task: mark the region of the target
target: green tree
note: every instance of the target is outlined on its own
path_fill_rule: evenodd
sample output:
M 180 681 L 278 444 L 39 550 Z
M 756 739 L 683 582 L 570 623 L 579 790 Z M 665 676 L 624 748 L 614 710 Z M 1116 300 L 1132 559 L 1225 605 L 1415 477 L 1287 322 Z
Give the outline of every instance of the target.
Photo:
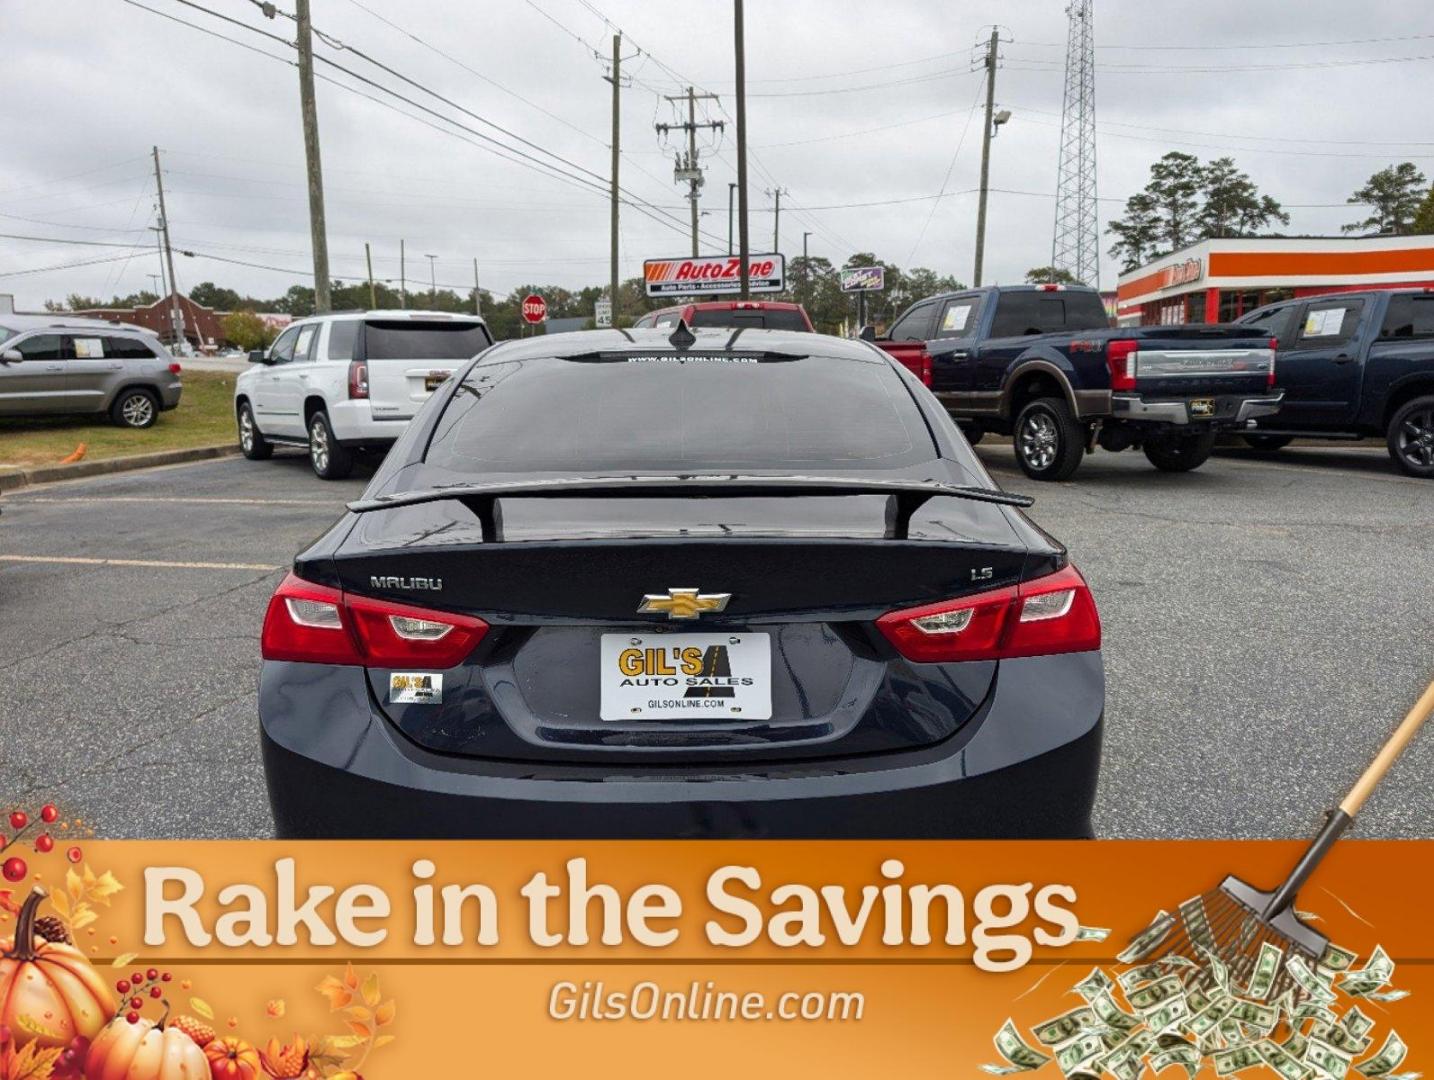
M 1197 239 L 1199 200 L 1203 182 L 1203 170 L 1196 155 L 1173 151 L 1166 154 L 1151 166 L 1151 178 L 1145 190 L 1152 197 L 1160 227 L 1160 242 L 1167 251 L 1178 250 Z
M 1434 234 L 1434 187 L 1431 187 L 1420 204 L 1413 220 L 1411 232 L 1415 234 L 1425 235 Z
M 1146 192 L 1141 192 L 1127 199 L 1124 216 L 1109 223 L 1106 231 L 1116 236 L 1116 242 L 1109 248 L 1109 255 L 1120 261 L 1122 272 L 1127 272 L 1147 263 L 1160 252 L 1160 222 L 1154 198 Z
M 221 329 L 225 339 L 236 348 L 246 352 L 256 349 L 265 348 L 272 342 L 277 332 L 276 328 L 267 323 L 251 310 L 235 310 L 226 315 L 221 322 Z
M 1221 157 L 1204 165 L 1201 174 L 1201 192 L 1204 201 L 1197 215 L 1197 224 L 1200 238 L 1251 236 L 1264 228 L 1272 221 L 1289 224 L 1289 216 L 1271 196 L 1261 194 L 1249 176 L 1238 169 L 1232 157 Z
M 1030 269 L 1026 272 L 1025 281 L 1029 284 L 1048 284 L 1082 285 L 1086 283 L 1079 280 L 1068 270 L 1049 265 Z
M 212 282 L 205 281 L 195 286 L 189 291 L 189 298 L 196 303 L 219 311 L 235 311 L 240 309 L 242 301 L 238 293 L 232 289 L 219 287 Z
M 1426 178 L 1412 162 L 1405 162 L 1398 165 L 1390 166 L 1371 175 L 1363 187 L 1354 192 L 1346 201 L 1350 204 L 1362 204 L 1372 207 L 1370 215 L 1362 220 L 1342 226 L 1346 233 L 1363 232 L 1373 235 L 1403 235 L 1412 232 L 1414 219 L 1425 197 L 1424 186 L 1427 182 Z

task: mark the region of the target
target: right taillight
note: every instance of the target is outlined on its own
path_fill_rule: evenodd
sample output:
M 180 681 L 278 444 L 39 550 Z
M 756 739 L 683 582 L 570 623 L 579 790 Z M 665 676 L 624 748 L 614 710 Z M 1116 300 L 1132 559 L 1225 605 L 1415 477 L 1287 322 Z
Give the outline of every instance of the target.
M 891 612 L 878 618 L 876 626 L 904 658 L 919 662 L 952 662 L 1011 658 L 1095 650 L 1101 646 L 1101 630 L 1098 612 L 1085 580 L 1072 565 L 1061 570 L 1028 582 L 920 607 Z
M 1271 351 L 1271 357 L 1269 369 L 1267 375 L 1267 388 L 1274 388 L 1276 384 L 1276 380 L 1275 367 L 1277 354 L 1279 347 L 1279 341 L 1277 337 L 1272 337 L 1269 343 L 1269 347 Z
M 1132 340 L 1114 340 L 1107 343 L 1106 355 L 1110 376 L 1112 391 L 1133 391 L 1136 387 L 1136 378 L 1135 365 L 1132 358 L 1139 346 L 1139 342 Z
M 919 375 L 924 386 L 931 387 L 933 380 L 933 361 L 931 355 L 924 350 L 921 355 Z
M 261 637 L 263 659 L 388 668 L 446 669 L 459 665 L 485 637 L 489 625 L 480 618 L 365 597 L 314 584 L 289 573 L 276 590 L 267 609 Z
M 367 365 L 365 361 L 354 360 L 350 362 L 348 373 L 348 395 L 350 399 L 366 399 L 370 397 Z

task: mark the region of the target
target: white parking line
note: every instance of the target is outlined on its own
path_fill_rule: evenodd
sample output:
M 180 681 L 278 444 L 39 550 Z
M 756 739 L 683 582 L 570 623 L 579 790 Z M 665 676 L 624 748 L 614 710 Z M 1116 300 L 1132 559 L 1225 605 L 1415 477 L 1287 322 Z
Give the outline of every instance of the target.
M 244 505 L 333 506 L 342 505 L 342 501 L 302 499 L 215 497 L 155 496 L 111 496 L 35 497 L 17 496 L 5 501 L 16 504 L 46 503 L 50 504 L 71 503 L 148 503 L 209 504 Z
M 275 565 L 261 564 L 121 559 L 9 554 L 0 554 L 0 562 L 36 564 L 81 565 L 152 568 L 219 570 L 274 571 L 283 568 Z

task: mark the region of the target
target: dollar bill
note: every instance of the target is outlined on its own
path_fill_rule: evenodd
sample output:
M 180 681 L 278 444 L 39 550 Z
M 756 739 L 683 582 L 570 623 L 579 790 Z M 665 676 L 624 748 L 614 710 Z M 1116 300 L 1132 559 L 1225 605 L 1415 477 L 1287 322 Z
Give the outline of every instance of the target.
M 1100 942 L 1106 940 L 1112 931 L 1108 928 L 1092 927 L 1082 925 L 1078 927 L 1075 941 L 1091 941 Z
M 1223 997 L 1210 1004 L 1207 1008 L 1192 1016 L 1186 1026 L 1189 1031 L 1197 1037 L 1201 1037 L 1216 1029 L 1220 1022 L 1224 1020 L 1234 1008 L 1236 1003 L 1233 998 Z
M 1010 1075 L 1011 1073 L 1036 1069 L 1050 1061 L 1050 1057 L 1037 1051 L 1022 1040 L 1012 1020 L 1008 1018 L 994 1037 L 993 1041 L 998 1051 L 1008 1064 L 1004 1065 L 982 1065 L 983 1070 L 993 1075 Z
M 1408 996 L 1410 991 L 1399 989 L 1391 989 L 1386 991 L 1372 992 L 1362 995 L 1369 1000 L 1374 1002 L 1387 1003 L 1400 1000 Z
M 1175 917 L 1161 909 L 1150 924 L 1133 938 L 1124 950 L 1119 953 L 1117 958 L 1121 963 L 1130 964 L 1142 959 L 1151 954 L 1169 935 L 1176 922 Z
M 1202 897 L 1196 895 L 1180 905 L 1178 910 L 1191 942 L 1197 946 L 1209 950 L 1215 950 L 1215 941 L 1210 926 Z
M 1302 1080 L 1312 1071 L 1283 1047 L 1267 1039 L 1257 1043 L 1256 1048 L 1263 1060 L 1285 1080 Z
M 1213 1061 L 1217 1075 L 1226 1076 L 1263 1064 L 1263 1060 L 1257 1048 L 1253 1045 L 1245 1045 L 1217 1051 L 1213 1055 Z
M 1286 970 L 1305 994 L 1317 1004 L 1327 1005 L 1336 1001 L 1336 995 L 1309 967 L 1302 957 L 1297 955 L 1290 957 L 1286 965 Z
M 1274 1006 L 1248 1000 L 1236 999 L 1235 1004 L 1228 1018 L 1251 1026 L 1266 1034 L 1278 1024 L 1278 1010 Z
M 1399 1066 L 1407 1055 L 1407 1047 L 1397 1033 L 1391 1030 L 1380 1050 L 1375 1056 L 1355 1066 L 1357 1071 L 1368 1077 L 1384 1076 Z
M 1381 946 L 1376 946 L 1363 968 L 1342 972 L 1339 978 L 1339 986 L 1344 992 L 1353 996 L 1366 996 L 1380 989 L 1389 982 L 1395 969 L 1395 964 Z
M 1100 1037 L 1094 1034 L 1086 1034 L 1080 1036 L 1059 1050 L 1056 1057 L 1057 1063 L 1062 1072 L 1068 1076 L 1078 1071 L 1085 1065 L 1104 1052 L 1106 1048 Z
M 1145 1021 L 1149 1030 L 1157 1032 L 1166 1032 L 1182 1021 L 1190 1017 L 1189 1008 L 1182 994 L 1170 1000 L 1146 1016 Z
M 1367 1049 L 1372 1040 L 1367 1036 L 1353 1034 L 1340 1024 L 1320 1021 L 1314 1024 L 1310 1032 L 1310 1036 L 1352 1057 Z
M 1178 1064 L 1185 1068 L 1188 1077 L 1192 1080 L 1199 1068 L 1202 1060 L 1201 1054 L 1195 1046 L 1186 1043 L 1176 1046 L 1172 1046 L 1154 1055 L 1150 1060 L 1150 1066 L 1157 1073 L 1161 1072 L 1172 1065 Z
M 1318 966 L 1324 969 L 1337 972 L 1347 970 L 1357 958 L 1357 954 L 1332 943 L 1328 943 L 1318 960 Z
M 1162 960 L 1137 966 L 1119 974 L 1116 978 L 1122 989 L 1128 993 L 1133 987 L 1143 983 L 1153 982 L 1169 973 L 1171 967 Z
M 1284 1040 L 1279 1044 L 1286 1052 L 1297 1058 L 1303 1058 L 1308 1044 L 1307 1036 L 1298 1031 L 1294 1031 Z
M 1074 985 L 1073 990 L 1088 1002 L 1100 995 L 1108 993 L 1115 984 L 1101 968 L 1097 967 L 1092 969 L 1091 973 Z
M 1183 984 L 1178 976 L 1170 975 L 1126 993 L 1127 999 L 1131 1006 L 1143 1014 L 1150 1012 L 1167 1001 L 1183 993 Z
M 1201 952 L 1205 955 L 1207 972 L 1215 984 L 1223 991 L 1228 993 L 1230 989 L 1230 982 L 1228 969 L 1214 950 L 1201 949 Z
M 1319 1072 L 1336 1080 L 1341 1080 L 1347 1073 L 1352 1057 L 1321 1039 L 1310 1037 L 1303 1060 L 1315 1067 Z
M 1274 985 L 1275 979 L 1279 972 L 1284 955 L 1283 950 L 1270 942 L 1262 942 L 1247 988 L 1246 996 L 1259 1001 L 1265 1001 Z
M 1096 1015 L 1089 1006 L 1082 1006 L 1037 1025 L 1032 1030 L 1037 1040 L 1047 1046 L 1058 1046 L 1093 1028 L 1096 1022 Z
M 1127 1033 L 1140 1025 L 1141 1021 L 1127 1013 L 1118 1006 L 1109 992 L 1103 992 L 1089 999 L 1091 1009 L 1102 1024 L 1114 1030 Z
M 1364 1013 L 1358 1006 L 1354 1004 L 1344 1015 L 1340 1021 L 1340 1025 L 1352 1035 L 1357 1037 L 1366 1035 L 1376 1022 Z

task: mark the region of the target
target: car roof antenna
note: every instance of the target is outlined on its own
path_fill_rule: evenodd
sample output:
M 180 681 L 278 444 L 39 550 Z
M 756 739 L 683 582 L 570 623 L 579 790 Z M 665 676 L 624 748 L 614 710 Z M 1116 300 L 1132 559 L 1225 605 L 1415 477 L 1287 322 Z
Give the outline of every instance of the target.
M 684 350 L 691 347 L 697 340 L 693 331 L 689 328 L 684 319 L 679 319 L 668 341 L 675 349 Z

